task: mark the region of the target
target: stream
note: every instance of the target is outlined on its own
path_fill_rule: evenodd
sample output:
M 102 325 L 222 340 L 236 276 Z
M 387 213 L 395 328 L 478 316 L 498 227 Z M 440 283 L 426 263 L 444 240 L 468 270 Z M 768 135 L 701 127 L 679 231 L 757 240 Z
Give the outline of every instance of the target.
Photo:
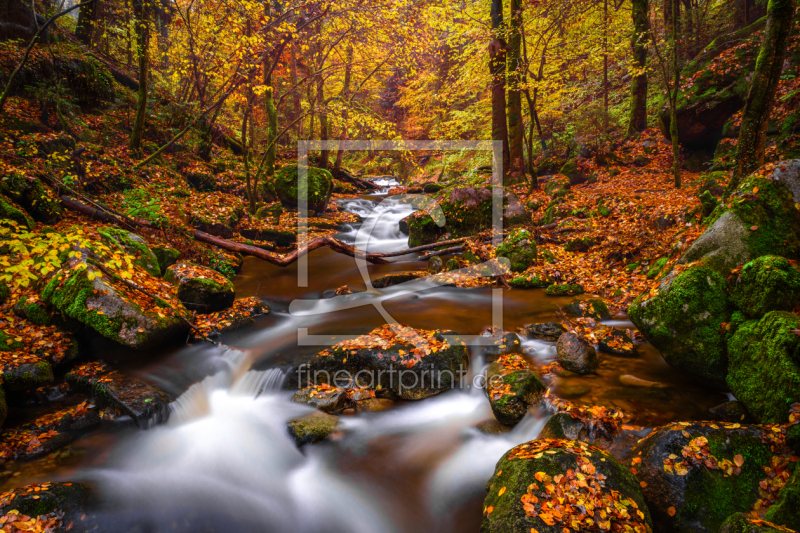
M 287 433 L 286 422 L 313 410 L 290 401 L 292 392 L 281 389 L 287 367 L 325 347 L 317 341 L 365 333 L 386 323 L 382 310 L 398 322 L 422 329 L 451 329 L 476 341 L 493 324 L 511 332 L 531 322 L 557 321 L 556 311 L 572 298 L 546 297 L 543 290 L 475 289 L 418 285 L 412 290 L 402 286 L 327 299 L 331 290 L 346 284 L 354 292 L 368 289 L 355 260 L 324 248 L 308 256 L 308 287 L 297 287 L 298 263 L 282 269 L 249 256 L 235 281 L 237 297 L 258 296 L 272 309 L 250 326 L 224 336 L 222 343 L 248 352 L 199 344 L 162 354 L 130 372 L 174 395 L 169 423 L 144 431 L 126 426 L 90 433 L 72 445 L 81 459 L 47 472 L 46 477 L 94 483 L 106 503 L 98 517 L 101 532 L 201 531 L 236 532 L 477 532 L 480 527 L 484 489 L 498 459 L 514 445 L 536 438 L 550 415 L 541 408 L 528 414 L 511 432 L 489 435 L 477 427 L 494 418 L 482 388 L 471 385 L 485 365 L 479 349 L 473 348 L 470 373 L 458 388 L 419 402 L 396 402 L 389 410 L 341 416 L 342 426 L 330 442 L 298 448 Z M 708 408 L 725 401 L 725 397 L 690 384 L 668 366 L 651 346 L 644 344 L 635 359 L 603 355 L 597 375 L 554 379 L 553 393 L 574 402 L 615 407 L 627 413 L 627 423 L 648 428 L 672 421 L 704 418 Z M 407 237 L 399 231 L 398 221 L 413 212 L 411 204 L 387 195 L 385 191 L 340 203 L 373 226 L 366 240 L 358 224 L 343 228 L 340 239 L 372 252 L 398 251 L 408 246 Z M 402 255 L 388 264 L 364 266 L 372 280 L 388 273 L 425 269 L 427 264 Z M 523 339 L 525 355 L 541 363 L 556 359 L 553 343 Z M 619 384 L 623 373 L 666 384 L 666 389 L 638 389 Z M 502 311 L 492 306 L 492 295 L 502 295 Z M 633 328 L 625 317 L 617 317 L 614 325 Z M 22 476 L 14 484 L 45 479 Z

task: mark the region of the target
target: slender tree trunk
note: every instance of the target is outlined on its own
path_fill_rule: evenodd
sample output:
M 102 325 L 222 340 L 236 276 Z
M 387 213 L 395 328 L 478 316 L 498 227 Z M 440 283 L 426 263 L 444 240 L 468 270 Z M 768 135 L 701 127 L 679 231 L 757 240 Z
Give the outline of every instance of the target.
M 149 42 L 149 0 L 133 0 L 139 70 L 139 86 L 137 102 L 137 111 L 128 147 L 135 152 L 140 152 L 145 123 L 148 93 Z
M 604 0 L 603 43 L 604 50 L 603 63 L 603 87 L 604 109 L 604 133 L 608 134 L 609 126 L 609 111 L 608 76 L 608 0 Z
M 794 14 L 797 0 L 769 0 L 767 11 L 767 21 L 749 92 L 744 109 L 737 149 L 737 167 L 727 189 L 727 195 L 735 190 L 742 178 L 763 165 L 768 121 L 774 102 L 794 19 Z
M 670 133 L 672 145 L 673 159 L 673 166 L 674 184 L 676 188 L 681 189 L 680 158 L 680 148 L 678 135 L 677 116 L 677 100 L 680 84 L 680 73 L 678 61 L 679 24 L 678 13 L 678 0 L 673 0 L 671 41 L 672 49 L 672 65 L 674 78 L 672 90 L 670 94 L 671 104 L 671 110 Z
M 75 33 L 76 38 L 85 45 L 90 46 L 92 42 L 92 36 L 94 32 L 94 27 L 97 19 L 98 1 L 84 6 L 80 8 Z
M 126 42 L 126 55 L 127 69 L 130 70 L 133 64 L 133 41 L 130 30 L 130 12 L 129 5 L 126 1 L 125 16 Z
M 506 110 L 506 43 L 503 37 L 503 0 L 492 0 L 491 9 L 491 18 L 494 37 L 489 45 L 489 52 L 490 58 L 489 65 L 492 82 L 492 139 L 503 141 L 503 176 L 508 172 L 510 156 Z
M 631 107 L 627 134 L 631 136 L 643 131 L 647 126 L 647 102 L 648 80 L 646 69 L 647 65 L 647 44 L 651 39 L 649 19 L 649 0 L 632 0 L 632 12 L 633 32 L 631 38 L 631 44 L 634 67 L 637 71 L 632 80 L 631 87 Z
M 320 125 L 320 140 L 327 141 L 329 137 L 327 112 L 322 110 L 319 117 Z M 324 79 L 322 75 L 320 75 L 317 84 L 317 101 L 324 105 L 325 100 L 324 91 Z M 320 151 L 320 159 L 321 157 L 319 168 L 326 169 L 327 171 L 329 164 L 329 150 L 325 149 Z
M 290 46 L 290 73 L 293 90 L 293 120 L 302 115 L 302 110 L 300 89 L 297 85 L 298 81 L 296 50 L 296 42 L 293 40 Z M 296 131 L 298 139 L 303 136 L 303 120 L 297 122 Z
M 510 166 L 508 172 L 511 182 L 523 181 L 525 174 L 525 170 L 523 146 L 523 133 L 524 127 L 522 113 L 522 100 L 521 96 L 522 68 L 521 48 L 522 40 L 521 30 L 522 20 L 522 8 L 520 0 L 510 0 L 509 6 L 510 8 L 508 42 L 508 54 L 506 63 L 509 86 L 507 96 L 507 108 L 508 134 Z
M 347 100 L 350 90 L 350 86 L 352 74 L 352 66 L 354 54 L 354 49 L 351 43 L 349 44 L 346 51 L 346 62 L 343 88 L 341 93 L 342 99 Z M 347 137 L 347 121 L 348 119 L 347 108 L 343 112 L 344 127 L 342 129 L 340 145 L 338 149 L 334 166 L 334 174 L 338 173 L 341 169 L 344 150 L 343 149 L 343 144 Z

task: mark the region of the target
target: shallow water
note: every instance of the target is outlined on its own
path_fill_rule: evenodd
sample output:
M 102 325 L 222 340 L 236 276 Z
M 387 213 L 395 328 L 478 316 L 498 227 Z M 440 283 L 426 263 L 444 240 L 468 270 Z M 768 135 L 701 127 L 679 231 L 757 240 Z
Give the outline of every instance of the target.
M 571 299 L 546 297 L 543 290 L 402 286 L 334 299 L 321 299 L 324 292 L 345 285 L 358 292 L 368 288 L 354 259 L 322 248 L 309 254 L 308 287 L 297 287 L 297 263 L 283 269 L 249 257 L 236 281 L 237 297 L 259 296 L 273 311 L 251 326 L 223 337 L 225 345 L 251 350 L 252 358 L 238 352 L 199 344 L 161 355 L 135 373 L 176 396 L 169 424 L 144 431 L 124 427 L 92 433 L 73 444 L 76 461 L 14 478 L 14 485 L 57 477 L 95 482 L 107 504 L 98 521 L 102 531 L 237 531 L 358 532 L 479 531 L 484 486 L 499 458 L 511 447 L 536 437 L 549 416 L 534 410 L 511 432 L 488 436 L 475 427 L 493 418 L 483 390 L 469 386 L 484 365 L 478 351 L 473 349 L 471 374 L 459 388 L 419 402 L 402 402 L 387 411 L 342 417 L 342 426 L 332 442 L 297 449 L 286 431 L 286 421 L 312 410 L 290 401 L 291 393 L 280 389 L 284 369 L 303 355 L 317 352 L 340 336 L 363 334 L 387 322 L 381 309 L 397 322 L 424 329 L 451 329 L 478 342 L 480 334 L 493 324 L 511 332 L 530 322 L 556 321 L 557 306 Z M 594 376 L 555 378 L 553 392 L 577 403 L 598 404 L 623 409 L 633 424 L 651 426 L 671 421 L 704 418 L 706 409 L 725 400 L 724 396 L 692 385 L 668 367 L 653 348 L 643 344 L 638 358 L 628 359 L 601 355 L 601 367 Z M 360 242 L 357 227 L 344 228 L 344 237 L 371 251 L 400 250 L 408 245 L 397 227 L 398 220 L 410 213 L 408 205 L 390 200 L 382 202 L 379 217 L 370 208 L 383 198 L 374 195 L 344 204 L 374 224 L 371 240 Z M 372 279 L 388 273 L 423 269 L 426 265 L 406 256 L 386 265 L 369 265 L 364 269 Z M 523 349 L 533 362 L 543 364 L 556 358 L 552 343 L 525 339 Z M 623 373 L 670 385 L 665 389 L 633 389 L 618 383 Z M 615 326 L 631 327 L 622 319 L 613 322 Z M 502 299 L 502 307 L 493 304 L 493 297 Z

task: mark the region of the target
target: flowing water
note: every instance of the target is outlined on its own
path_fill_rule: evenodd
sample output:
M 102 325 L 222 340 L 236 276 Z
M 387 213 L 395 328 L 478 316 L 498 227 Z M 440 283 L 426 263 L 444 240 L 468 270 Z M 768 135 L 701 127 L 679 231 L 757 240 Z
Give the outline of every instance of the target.
M 127 427 L 90 433 L 72 445 L 80 460 L 38 475 L 93 482 L 106 502 L 97 520 L 101 531 L 415 532 L 479 531 L 484 487 L 498 459 L 511 447 L 536 437 L 549 415 L 541 410 L 532 412 L 511 432 L 487 435 L 477 426 L 493 419 L 484 391 L 471 385 L 484 366 L 478 350 L 473 350 L 471 372 L 459 388 L 419 402 L 398 402 L 389 410 L 341 417 L 342 425 L 332 441 L 298 449 L 287 433 L 286 422 L 312 410 L 290 401 L 291 392 L 282 389 L 285 369 L 298 361 L 332 343 L 337 336 L 362 334 L 385 323 L 386 313 L 398 322 L 425 329 L 451 329 L 476 338 L 492 324 L 514 332 L 525 323 L 556 320 L 556 305 L 570 300 L 545 297 L 543 291 L 456 288 L 428 285 L 402 286 L 327 299 L 325 292 L 345 284 L 355 291 L 366 290 L 365 275 L 375 278 L 386 273 L 423 269 L 425 265 L 406 255 L 387 265 L 358 266 L 353 259 L 321 248 L 309 254 L 308 287 L 297 287 L 297 264 L 282 269 L 249 257 L 236 281 L 237 296 L 260 296 L 273 310 L 254 325 L 225 336 L 222 341 L 236 350 L 194 345 L 163 355 L 134 373 L 175 395 L 168 424 L 143 431 Z M 630 415 L 630 422 L 644 426 L 697 418 L 725 397 L 688 384 L 668 368 L 652 348 L 644 344 L 637 359 L 603 357 L 598 375 L 554 380 L 553 391 L 574 401 L 618 407 Z M 408 203 L 382 193 L 344 202 L 342 206 L 366 219 L 371 236 L 365 240 L 357 225 L 343 229 L 342 238 L 372 252 L 406 248 L 408 239 L 399 231 L 398 222 L 414 210 Z M 552 343 L 525 339 L 522 346 L 531 360 L 542 363 L 555 359 Z M 622 373 L 668 384 L 668 389 L 630 389 L 618 383 Z M 492 296 L 502 296 L 502 309 L 492 307 Z M 35 476 L 21 476 L 15 484 L 37 480 Z M 614 325 L 633 327 L 622 318 Z

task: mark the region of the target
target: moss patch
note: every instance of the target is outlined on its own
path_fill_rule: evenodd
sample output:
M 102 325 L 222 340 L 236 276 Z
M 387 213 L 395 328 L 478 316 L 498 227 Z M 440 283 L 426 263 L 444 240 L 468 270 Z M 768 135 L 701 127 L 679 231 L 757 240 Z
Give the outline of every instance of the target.
M 768 312 L 778 310 L 791 311 L 800 300 L 800 272 L 794 267 L 785 258 L 777 256 L 762 256 L 746 264 L 742 269 L 738 280 L 731 291 L 731 300 L 741 311 L 754 318 L 759 318 Z
M 527 230 L 521 229 L 516 229 L 511 232 L 502 244 L 497 247 L 496 252 L 497 257 L 503 257 L 509 259 L 511 271 L 518 273 L 523 272 L 529 268 L 536 259 L 537 251 L 535 241 L 532 235 Z

